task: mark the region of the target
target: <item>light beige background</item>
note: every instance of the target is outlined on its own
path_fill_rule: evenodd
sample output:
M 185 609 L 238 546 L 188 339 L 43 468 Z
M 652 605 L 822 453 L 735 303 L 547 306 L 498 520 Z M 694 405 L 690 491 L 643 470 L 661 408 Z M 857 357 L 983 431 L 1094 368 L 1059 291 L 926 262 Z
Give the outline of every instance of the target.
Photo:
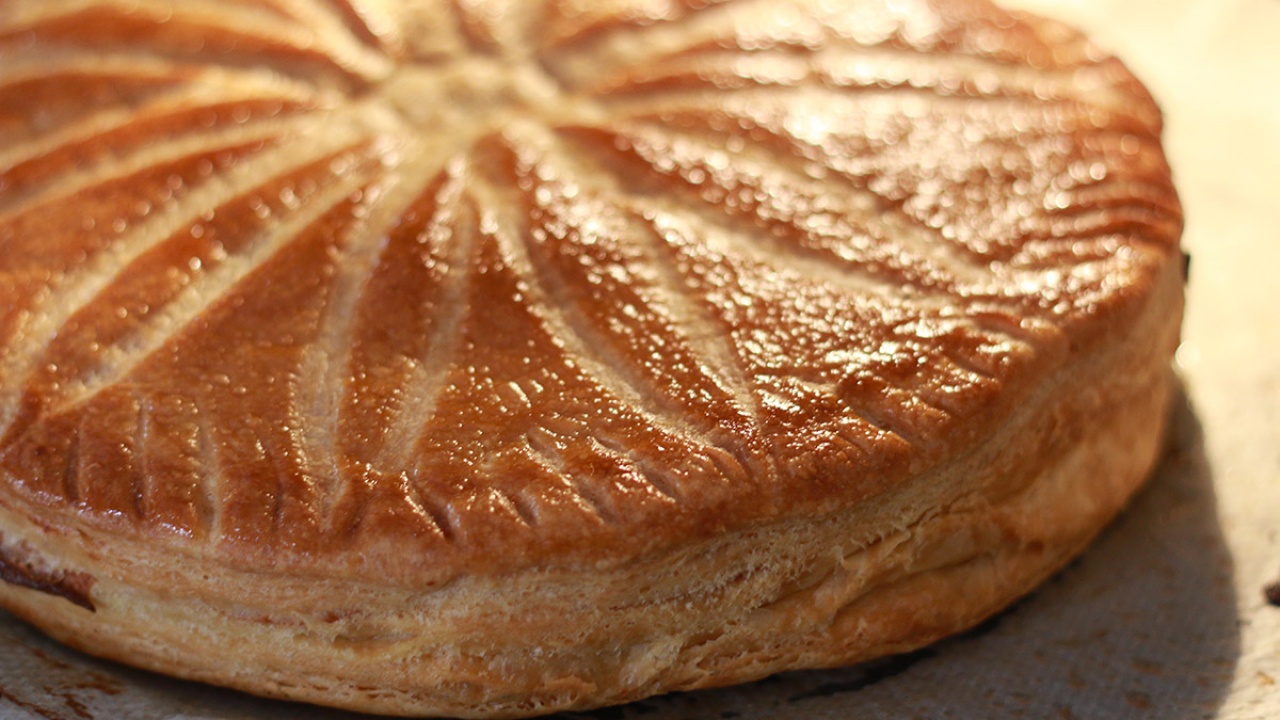
M 1280 576 L 1280 226 L 1280 4 L 1280 0 L 1005 0 L 1074 21 L 1120 54 L 1149 85 L 1167 112 L 1166 142 L 1189 218 L 1184 243 L 1194 257 L 1184 346 L 1177 357 L 1187 392 L 1177 414 L 1172 450 L 1149 488 L 1083 558 L 1028 599 L 973 633 L 904 658 L 836 671 L 791 674 L 740 688 L 676 696 L 571 717 L 657 720 L 803 718 L 1056 718 L 1061 720 L 1129 718 L 1258 720 L 1280 718 L 1280 609 L 1266 605 L 1261 588 Z M 350 720 L 354 715 L 273 703 L 124 669 L 68 652 L 0 613 L 0 719 L 172 719 L 260 720 L 282 718 Z

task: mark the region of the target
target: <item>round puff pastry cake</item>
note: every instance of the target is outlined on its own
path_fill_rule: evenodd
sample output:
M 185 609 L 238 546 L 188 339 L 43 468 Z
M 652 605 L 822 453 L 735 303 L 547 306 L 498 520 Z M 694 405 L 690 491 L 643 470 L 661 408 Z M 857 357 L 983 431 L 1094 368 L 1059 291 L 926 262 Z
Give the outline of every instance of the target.
M 146 668 L 259 693 L 381 713 L 509 717 L 600 705 L 906 651 L 981 622 L 1061 567 L 1118 512 L 1152 467 L 1160 448 L 1182 306 L 1181 213 L 1160 147 L 1160 112 L 1123 65 L 1065 26 L 972 0 L 883 2 L 798 0 L 9 0 L 0 18 L 0 605 L 79 649 Z

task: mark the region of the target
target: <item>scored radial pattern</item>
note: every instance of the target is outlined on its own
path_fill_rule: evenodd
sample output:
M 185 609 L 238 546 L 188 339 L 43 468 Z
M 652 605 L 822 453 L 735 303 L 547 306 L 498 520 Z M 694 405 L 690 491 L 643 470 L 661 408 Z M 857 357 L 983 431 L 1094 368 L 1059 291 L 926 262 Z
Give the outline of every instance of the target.
M 1158 113 L 1126 71 L 1062 26 L 1007 15 L 983 3 L 861 2 L 758 0 L 438 0 L 15 0 L 0 6 L 0 494 L 96 526 L 134 526 L 157 541 L 193 542 L 251 563 L 353 563 L 444 578 L 465 564 L 574 559 L 585 543 L 616 558 L 658 547 L 672 533 L 712 533 L 726 521 L 832 510 L 949 456 L 982 421 L 1007 412 L 1066 352 L 1060 331 L 1119 311 L 1177 237 L 1181 220 L 1158 146 Z

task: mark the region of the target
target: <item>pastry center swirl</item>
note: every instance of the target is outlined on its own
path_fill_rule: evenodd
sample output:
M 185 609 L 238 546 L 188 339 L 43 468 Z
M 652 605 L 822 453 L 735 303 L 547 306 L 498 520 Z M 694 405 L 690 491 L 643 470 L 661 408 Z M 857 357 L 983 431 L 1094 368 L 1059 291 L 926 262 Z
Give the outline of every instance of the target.
M 419 133 L 455 137 L 478 134 L 501 127 L 521 118 L 548 120 L 561 115 L 578 105 L 563 92 L 556 82 L 533 63 L 501 58 L 473 57 L 455 60 L 443 66 L 435 64 L 410 64 L 401 67 L 379 87 L 378 94 L 409 125 Z

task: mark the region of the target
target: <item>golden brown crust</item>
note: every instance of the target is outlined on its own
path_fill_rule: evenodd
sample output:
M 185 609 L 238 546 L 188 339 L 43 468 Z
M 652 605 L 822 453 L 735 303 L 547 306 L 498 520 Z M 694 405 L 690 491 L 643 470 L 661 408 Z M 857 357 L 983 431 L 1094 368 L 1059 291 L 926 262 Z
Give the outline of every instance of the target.
M 87 573 L 96 618 L 38 604 L 29 590 L 0 587 L 4 604 L 95 651 L 261 692 L 401 712 L 514 712 L 621 700 L 659 690 L 740 680 L 787 667 L 842 662 L 914 645 L 976 621 L 1055 568 L 1120 507 L 1153 458 L 1181 307 L 1177 249 L 1182 217 L 1159 145 L 1160 112 L 1132 75 L 1071 29 L 974 0 L 848 6 L 795 1 L 316 2 L 18 2 L 0 8 L 0 526 L 6 549 L 30 545 L 50 572 Z M 847 586 L 893 599 L 838 603 L 791 591 L 926 518 L 933 528 L 975 497 L 987 508 L 953 520 L 963 529 L 996 527 L 1021 502 L 1036 525 L 973 540 L 974 554 L 905 579 L 866 576 Z M 406 652 L 402 674 L 372 692 L 359 658 L 373 647 Z M 221 664 L 177 656 L 173 638 L 201 627 Z M 807 599 L 757 632 L 745 618 L 786 594 Z M 272 654 L 299 627 L 314 667 Z M 884 635 L 818 631 L 860 621 L 865 602 Z M 949 611 L 929 598 L 960 582 L 972 596 Z M 653 610 L 686 595 L 718 599 L 693 612 Z M 130 630 L 159 615 L 172 621 L 159 635 Z M 934 552 L 906 546 L 881 569 Z M 448 606 L 449 629 L 421 620 Z M 1076 493 L 1096 504 L 1059 510 Z

